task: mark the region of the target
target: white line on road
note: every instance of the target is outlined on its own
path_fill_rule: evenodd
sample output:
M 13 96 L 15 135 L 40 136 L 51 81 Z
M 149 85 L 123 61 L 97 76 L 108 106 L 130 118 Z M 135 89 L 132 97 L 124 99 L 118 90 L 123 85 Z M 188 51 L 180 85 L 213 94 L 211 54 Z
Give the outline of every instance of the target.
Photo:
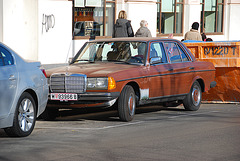
M 172 119 L 182 117 L 190 116 L 194 116 L 206 114 L 211 113 L 216 113 L 220 111 L 210 111 L 208 112 L 200 113 L 188 114 L 180 115 L 168 117 L 168 119 Z
M 104 129 L 115 128 L 120 127 L 133 125 L 142 123 L 145 121 L 137 121 L 139 122 L 135 122 L 123 124 L 111 126 L 106 126 L 98 128 L 81 128 L 65 127 L 43 127 L 41 126 L 35 128 L 37 129 L 56 129 L 71 130 L 99 130 Z

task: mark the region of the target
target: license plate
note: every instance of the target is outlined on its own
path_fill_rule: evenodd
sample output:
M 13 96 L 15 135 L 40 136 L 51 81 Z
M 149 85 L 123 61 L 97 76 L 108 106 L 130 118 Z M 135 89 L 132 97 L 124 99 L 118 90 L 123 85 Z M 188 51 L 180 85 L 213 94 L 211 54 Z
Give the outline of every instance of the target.
M 51 93 L 50 98 L 52 100 L 77 100 L 78 96 L 77 98 L 77 94 L 69 93 Z

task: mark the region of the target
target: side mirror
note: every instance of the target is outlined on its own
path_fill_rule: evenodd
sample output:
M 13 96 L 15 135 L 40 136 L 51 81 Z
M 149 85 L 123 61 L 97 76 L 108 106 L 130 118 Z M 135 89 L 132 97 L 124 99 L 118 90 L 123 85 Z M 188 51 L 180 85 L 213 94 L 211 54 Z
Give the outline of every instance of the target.
M 162 58 L 160 57 L 154 57 L 150 58 L 150 63 L 151 65 L 154 64 L 162 63 Z

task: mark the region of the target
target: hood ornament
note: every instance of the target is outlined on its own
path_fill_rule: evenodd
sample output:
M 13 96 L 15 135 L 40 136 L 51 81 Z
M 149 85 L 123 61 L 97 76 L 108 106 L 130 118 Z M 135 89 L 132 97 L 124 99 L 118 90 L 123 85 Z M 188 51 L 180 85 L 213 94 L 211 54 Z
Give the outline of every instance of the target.
M 71 73 L 69 73 L 69 66 L 66 66 L 66 71 L 65 75 L 68 76 L 70 76 Z

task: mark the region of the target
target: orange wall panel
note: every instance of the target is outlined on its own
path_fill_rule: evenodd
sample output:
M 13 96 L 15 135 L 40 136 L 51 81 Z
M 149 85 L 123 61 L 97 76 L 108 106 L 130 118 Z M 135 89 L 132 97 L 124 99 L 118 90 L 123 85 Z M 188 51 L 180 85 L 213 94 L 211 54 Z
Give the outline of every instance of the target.
M 203 101 L 212 102 L 240 102 L 240 41 L 233 42 L 201 42 L 185 43 L 185 44 L 197 59 L 199 61 L 203 61 L 212 62 L 216 69 L 216 76 L 215 81 L 217 82 L 217 86 L 211 89 L 207 92 L 203 93 Z

